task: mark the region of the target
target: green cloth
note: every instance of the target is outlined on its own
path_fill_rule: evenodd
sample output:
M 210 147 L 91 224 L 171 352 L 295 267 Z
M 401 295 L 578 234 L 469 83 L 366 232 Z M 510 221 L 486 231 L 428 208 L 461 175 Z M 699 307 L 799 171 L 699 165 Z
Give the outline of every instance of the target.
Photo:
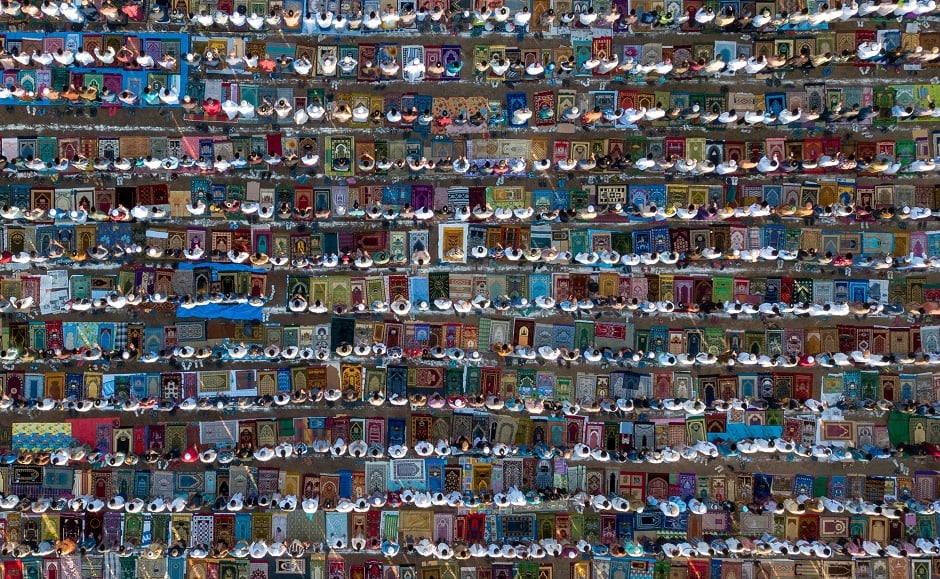
M 448 368 L 446 371 L 445 384 L 446 394 L 449 396 L 462 394 L 464 389 L 463 382 L 463 368 Z
M 733 299 L 733 277 L 727 276 L 714 276 L 712 289 L 713 301 L 717 303 L 722 303 Z
M 910 438 L 910 416 L 899 412 L 893 412 L 889 414 L 887 423 L 888 427 L 889 438 L 891 445 L 896 447 L 900 444 L 909 442 Z
M 784 412 L 780 409 L 768 409 L 766 412 L 766 426 L 783 426 L 784 422 Z
M 828 495 L 828 489 L 829 483 L 828 478 L 823 476 L 819 476 L 814 478 L 813 490 L 813 497 L 824 497 Z

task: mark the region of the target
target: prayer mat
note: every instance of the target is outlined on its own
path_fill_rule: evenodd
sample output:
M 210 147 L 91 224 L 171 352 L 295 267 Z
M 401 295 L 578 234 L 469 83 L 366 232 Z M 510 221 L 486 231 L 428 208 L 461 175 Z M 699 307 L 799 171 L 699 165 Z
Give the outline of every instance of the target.
M 552 91 L 537 92 L 533 96 L 533 110 L 535 118 L 535 126 L 554 126 L 556 116 L 555 103 L 555 93 Z
M 457 45 L 445 45 L 440 48 L 441 54 L 441 61 L 445 66 L 445 67 L 454 62 L 461 62 L 461 47 Z M 452 81 L 461 80 L 462 70 L 456 72 L 456 74 L 445 73 L 442 77 L 442 80 Z
M 349 136 L 328 136 L 325 143 L 326 153 L 326 171 L 330 176 L 339 177 L 352 176 L 354 173 L 354 166 L 352 156 L 355 151 L 354 137 Z
M 528 127 L 528 122 L 518 124 L 514 122 L 513 117 L 514 113 L 527 107 L 527 95 L 523 92 L 508 92 L 506 95 L 506 107 L 509 118 L 509 122 L 515 127 Z

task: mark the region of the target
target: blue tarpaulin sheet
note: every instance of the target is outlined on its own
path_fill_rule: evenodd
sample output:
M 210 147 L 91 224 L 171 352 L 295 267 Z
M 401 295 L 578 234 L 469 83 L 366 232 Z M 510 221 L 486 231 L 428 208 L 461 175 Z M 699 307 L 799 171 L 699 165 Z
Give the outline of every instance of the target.
M 781 437 L 783 426 L 748 425 L 735 423 L 729 423 L 726 428 L 726 432 L 722 433 L 709 433 L 708 437 L 710 441 L 715 441 L 719 439 L 736 442 L 750 438 L 758 438 L 771 439 Z
M 177 310 L 177 317 L 182 318 L 213 319 L 225 319 L 235 321 L 260 321 L 262 317 L 262 308 L 253 306 L 249 304 L 208 304 L 185 310 L 181 306 Z M 265 273 L 266 270 L 245 264 L 193 262 L 184 262 L 177 264 L 180 270 L 191 270 L 197 268 L 209 268 L 215 272 L 241 272 L 246 271 L 254 273 Z
M 178 307 L 176 315 L 179 318 L 216 319 L 239 321 L 260 321 L 262 318 L 262 308 L 254 306 L 250 304 L 232 304 L 228 305 L 218 304 L 208 304 L 189 309 Z

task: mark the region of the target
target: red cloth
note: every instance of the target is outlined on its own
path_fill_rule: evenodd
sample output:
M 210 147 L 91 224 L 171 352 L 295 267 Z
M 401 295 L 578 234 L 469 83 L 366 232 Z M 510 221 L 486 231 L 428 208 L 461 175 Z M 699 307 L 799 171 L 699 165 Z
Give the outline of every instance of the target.
M 100 424 L 112 424 L 115 419 L 105 418 L 81 418 L 77 419 L 66 419 L 71 426 L 72 437 L 76 439 L 81 444 L 88 444 L 93 447 L 96 445 L 97 437 L 97 426 Z
M 267 135 L 267 147 L 269 155 L 282 155 L 282 136 L 278 133 L 276 134 L 271 134 Z
M 710 575 L 710 566 L 708 560 L 688 560 L 688 572 L 687 577 L 690 579 L 709 579 Z
M 130 20 L 137 22 L 143 21 L 144 18 L 142 8 L 137 4 L 130 4 L 122 7 L 121 10 Z
M 46 343 L 46 348 L 51 349 L 62 348 L 64 344 L 63 341 L 63 327 L 61 321 L 46 321 L 45 323 L 47 340 Z
M 217 115 L 221 110 L 221 102 L 217 100 L 213 99 L 207 99 L 203 104 L 203 108 L 206 115 L 213 116 Z
M 3 562 L 4 579 L 23 579 L 23 563 L 19 560 L 7 560 Z

